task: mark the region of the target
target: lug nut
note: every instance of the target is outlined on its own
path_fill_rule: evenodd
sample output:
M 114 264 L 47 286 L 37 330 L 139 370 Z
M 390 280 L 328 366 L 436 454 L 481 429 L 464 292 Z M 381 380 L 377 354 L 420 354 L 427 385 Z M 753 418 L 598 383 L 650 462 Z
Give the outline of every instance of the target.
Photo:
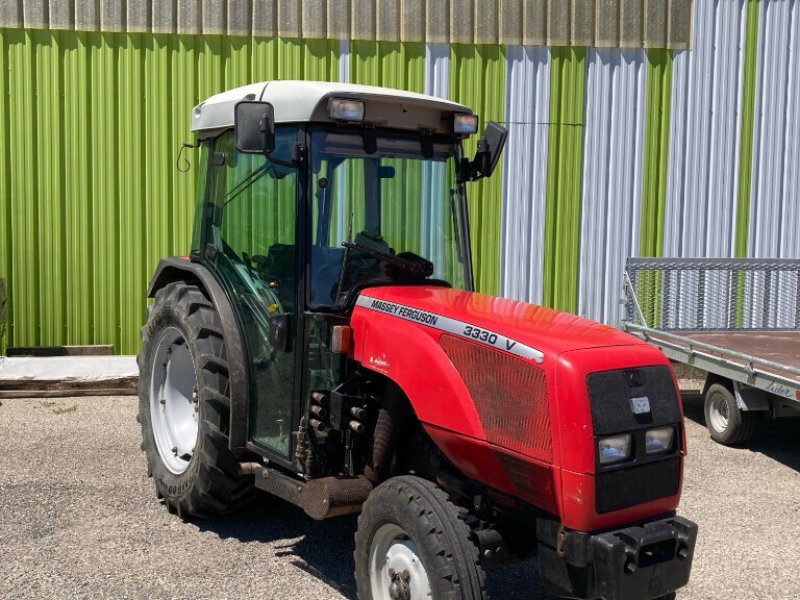
M 350 429 L 355 433 L 359 434 L 364 432 L 365 428 L 364 424 L 360 422 L 354 420 L 350 420 L 349 425 Z

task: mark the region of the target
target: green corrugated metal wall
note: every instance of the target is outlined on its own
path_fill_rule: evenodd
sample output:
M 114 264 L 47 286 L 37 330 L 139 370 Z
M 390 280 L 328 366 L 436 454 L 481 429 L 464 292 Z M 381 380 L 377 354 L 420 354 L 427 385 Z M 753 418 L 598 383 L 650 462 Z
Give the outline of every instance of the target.
M 452 45 L 450 61 L 450 98 L 471 107 L 484 124 L 490 120 L 503 121 L 505 106 L 505 84 L 506 70 L 505 51 L 503 47 L 482 45 Z M 469 185 L 469 207 L 476 289 L 481 292 L 499 294 L 499 261 L 502 215 L 502 178 L 499 167 L 494 176 Z M 465 154 L 471 157 L 476 149 L 477 137 L 473 136 L 465 145 Z
M 9 305 L 8 345 L 28 345 L 112 343 L 123 354 L 138 350 L 138 333 L 145 316 L 145 287 L 160 257 L 188 252 L 191 234 L 197 169 L 182 175 L 174 168 L 179 143 L 193 139 L 189 130 L 191 108 L 201 99 L 227 88 L 270 77 L 338 79 L 338 42 L 223 38 L 219 36 L 171 36 L 32 30 L 0 30 L 0 167 L 0 276 L 8 279 Z
M 262 39 L 227 37 L 0 29 L 0 166 L 0 275 L 9 281 L 9 345 L 34 345 L 111 343 L 122 354 L 138 351 L 138 333 L 145 316 L 145 287 L 160 257 L 189 252 L 198 169 L 183 174 L 174 169 L 179 145 L 193 139 L 189 129 L 191 108 L 201 99 L 228 88 L 269 78 L 339 80 L 339 41 Z M 505 63 L 503 50 L 495 46 L 452 46 L 451 97 L 472 106 L 485 119 L 503 119 Z M 425 45 L 420 43 L 353 42 L 350 54 L 350 81 L 423 91 L 425 82 Z M 477 284 L 482 291 L 498 292 L 502 178 L 473 186 L 471 202 Z M 196 166 L 196 151 L 183 154 Z
M 543 303 L 561 310 L 576 312 L 578 301 L 578 277 L 580 265 L 580 233 L 582 197 L 581 193 L 583 153 L 586 68 L 586 48 L 553 48 L 550 93 L 550 111 L 544 260 Z

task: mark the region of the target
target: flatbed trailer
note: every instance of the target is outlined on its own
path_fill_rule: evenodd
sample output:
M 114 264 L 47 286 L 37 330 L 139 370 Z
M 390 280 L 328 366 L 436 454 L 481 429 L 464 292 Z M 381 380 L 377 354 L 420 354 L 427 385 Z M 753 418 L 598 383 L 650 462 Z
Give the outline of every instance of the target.
M 750 439 L 759 419 L 800 415 L 800 265 L 800 259 L 701 259 L 629 258 L 624 276 L 625 308 L 622 328 L 655 345 L 674 361 L 695 367 L 707 373 L 703 389 L 706 422 L 713 440 L 729 445 L 743 443 Z

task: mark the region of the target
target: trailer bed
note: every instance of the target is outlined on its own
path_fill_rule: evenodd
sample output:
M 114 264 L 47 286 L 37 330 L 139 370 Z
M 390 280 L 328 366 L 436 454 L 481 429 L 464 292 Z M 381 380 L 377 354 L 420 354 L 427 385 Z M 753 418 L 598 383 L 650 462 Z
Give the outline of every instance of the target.
M 778 369 L 778 365 L 782 365 L 800 370 L 800 331 L 776 331 L 764 332 L 742 331 L 715 332 L 703 331 L 689 331 L 681 332 L 682 337 L 700 342 L 726 350 L 736 352 L 750 357 L 756 362 L 767 360 L 775 364 L 774 368 Z M 794 378 L 800 380 L 800 376 L 787 371 Z

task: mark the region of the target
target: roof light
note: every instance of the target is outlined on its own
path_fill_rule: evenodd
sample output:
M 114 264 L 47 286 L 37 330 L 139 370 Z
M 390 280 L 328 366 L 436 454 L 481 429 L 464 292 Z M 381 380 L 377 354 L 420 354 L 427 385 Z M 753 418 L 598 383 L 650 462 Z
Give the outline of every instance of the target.
M 455 114 L 453 120 L 453 131 L 457 134 L 467 134 L 467 135 L 476 133 L 478 129 L 478 116 L 470 114 Z
M 330 118 L 337 121 L 364 122 L 365 106 L 364 101 L 345 99 L 329 98 L 328 109 Z

